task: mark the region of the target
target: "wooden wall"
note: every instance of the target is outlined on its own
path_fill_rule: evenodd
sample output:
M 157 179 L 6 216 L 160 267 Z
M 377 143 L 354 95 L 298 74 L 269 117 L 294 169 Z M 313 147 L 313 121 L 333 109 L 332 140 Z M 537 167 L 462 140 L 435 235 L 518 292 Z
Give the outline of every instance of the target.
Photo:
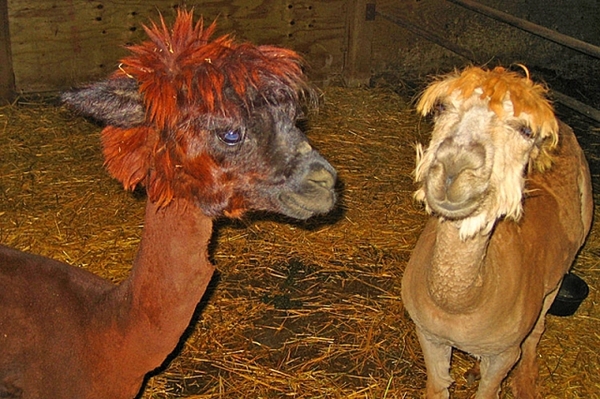
M 291 48 L 303 54 L 311 67 L 307 74 L 315 83 L 323 85 L 338 83 L 354 85 L 383 80 L 397 84 L 422 80 L 428 75 L 441 73 L 472 63 L 493 65 L 500 64 L 525 63 L 539 77 L 580 100 L 600 108 L 600 95 L 589 90 L 597 86 L 595 77 L 600 76 L 599 60 L 459 6 L 452 0 L 195 0 L 186 3 L 209 22 L 218 17 L 218 34 L 232 33 L 240 40 L 249 40 L 258 44 L 272 44 Z M 105 77 L 117 68 L 118 60 L 126 54 L 124 46 L 144 40 L 142 25 L 162 14 L 171 22 L 177 9 L 184 5 L 181 0 L 0 0 L 0 98 L 5 98 L 1 90 L 12 87 L 17 93 L 34 93 L 53 92 Z M 575 0 L 567 3 L 561 0 L 476 0 L 476 2 L 600 47 L 600 3 L 596 0 Z M 436 42 L 436 37 L 460 49 L 454 52 Z M 405 25 L 396 24 L 384 16 L 392 16 Z M 3 19 L 2 4 L 7 13 Z
M 162 13 L 168 21 L 172 21 L 178 7 L 183 7 L 182 1 L 153 0 L 8 0 L 8 18 L 16 92 L 21 93 L 52 92 L 104 77 L 117 68 L 118 60 L 126 54 L 124 46 L 141 41 L 145 36 L 142 26 Z M 347 39 L 353 13 L 362 9 L 358 0 L 199 0 L 187 2 L 187 8 L 193 7 L 196 15 L 203 15 L 205 20 L 210 22 L 217 17 L 219 26 L 217 34 L 233 33 L 238 40 L 247 40 L 260 44 L 271 44 L 289 47 L 303 54 L 311 66 L 310 78 L 319 83 L 326 84 L 341 77 L 349 43 Z

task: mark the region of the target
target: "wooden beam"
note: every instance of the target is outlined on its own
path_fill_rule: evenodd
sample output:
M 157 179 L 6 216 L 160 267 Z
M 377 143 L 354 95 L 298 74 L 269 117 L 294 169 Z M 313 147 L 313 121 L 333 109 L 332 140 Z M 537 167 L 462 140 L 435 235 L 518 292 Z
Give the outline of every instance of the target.
M 348 0 L 347 29 L 346 28 L 347 44 L 347 48 L 345 54 L 343 73 L 343 77 L 346 84 L 350 87 L 354 87 L 364 85 L 368 85 L 371 75 L 371 55 L 373 23 L 375 15 L 375 0 Z
M 0 103 L 9 103 L 13 101 L 15 96 L 15 82 L 12 64 L 12 60 L 10 40 L 8 14 L 8 0 L 0 0 Z

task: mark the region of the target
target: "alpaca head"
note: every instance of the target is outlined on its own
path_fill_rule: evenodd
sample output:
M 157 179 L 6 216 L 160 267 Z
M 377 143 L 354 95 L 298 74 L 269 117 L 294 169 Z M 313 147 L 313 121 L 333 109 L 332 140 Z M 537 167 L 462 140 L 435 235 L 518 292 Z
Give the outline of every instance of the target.
M 499 67 L 492 70 L 470 67 L 461 72 L 453 73 L 431 84 L 424 92 L 417 106 L 418 111 L 424 115 L 433 113 L 434 125 L 430 143 L 425 150 L 419 147 L 417 156 L 416 181 L 421 185 L 414 196 L 425 203 L 427 210 L 458 225 L 462 240 L 480 233 L 490 233 L 496 219 L 503 217 L 518 219 L 522 211 L 522 198 L 526 174 L 533 169 L 541 171 L 551 166 L 551 152 L 558 142 L 558 124 L 551 106 L 545 96 L 547 89 L 518 74 Z
M 332 166 L 313 149 L 297 126 L 297 119 L 302 116 L 300 100 L 314 96 L 304 79 L 300 57 L 293 51 L 271 46 L 257 46 L 247 43 L 235 43 L 228 35 L 211 40 L 216 24 L 205 28 L 201 20 L 194 25 L 191 12 L 180 12 L 171 30 L 166 27 L 164 20 L 145 28 L 150 40 L 130 48 L 131 54 L 122 60 L 119 68 L 109 79 L 63 95 L 63 100 L 71 107 L 106 124 L 102 136 L 106 168 L 128 189 L 144 185 L 150 200 L 166 207 L 173 198 L 185 198 L 195 203 L 209 216 L 239 216 L 248 209 L 275 211 L 292 217 L 304 219 L 331 210 L 335 200 L 334 186 L 336 174 Z

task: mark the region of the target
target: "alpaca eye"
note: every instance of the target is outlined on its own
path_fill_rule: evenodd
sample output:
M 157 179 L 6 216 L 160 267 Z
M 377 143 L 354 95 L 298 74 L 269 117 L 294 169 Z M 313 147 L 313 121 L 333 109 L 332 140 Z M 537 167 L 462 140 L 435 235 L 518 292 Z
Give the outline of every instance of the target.
M 239 129 L 231 129 L 233 130 L 228 130 L 219 132 L 218 135 L 219 139 L 224 143 L 228 145 L 235 145 L 239 143 L 243 140 L 244 137 L 242 133 Z
M 518 130 L 522 136 L 526 138 L 530 138 L 533 136 L 533 132 L 531 128 L 529 126 L 525 125 L 521 126 L 520 126 Z
M 446 111 L 446 105 L 441 101 L 436 101 L 434 105 L 433 104 L 432 113 L 434 118 L 438 117 L 441 114 Z

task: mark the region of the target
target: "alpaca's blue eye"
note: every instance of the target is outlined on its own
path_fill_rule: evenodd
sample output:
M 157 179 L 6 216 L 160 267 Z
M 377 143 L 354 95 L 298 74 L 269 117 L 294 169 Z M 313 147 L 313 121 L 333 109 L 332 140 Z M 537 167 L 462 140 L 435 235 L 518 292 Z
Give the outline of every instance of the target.
M 533 136 L 533 132 L 531 128 L 528 126 L 521 126 L 519 130 L 522 135 L 527 138 L 531 138 Z
M 232 130 L 228 130 L 220 132 L 218 134 L 219 139 L 223 142 L 228 145 L 235 145 L 241 142 L 243 138 L 243 136 L 242 132 L 238 129 L 234 129 Z

